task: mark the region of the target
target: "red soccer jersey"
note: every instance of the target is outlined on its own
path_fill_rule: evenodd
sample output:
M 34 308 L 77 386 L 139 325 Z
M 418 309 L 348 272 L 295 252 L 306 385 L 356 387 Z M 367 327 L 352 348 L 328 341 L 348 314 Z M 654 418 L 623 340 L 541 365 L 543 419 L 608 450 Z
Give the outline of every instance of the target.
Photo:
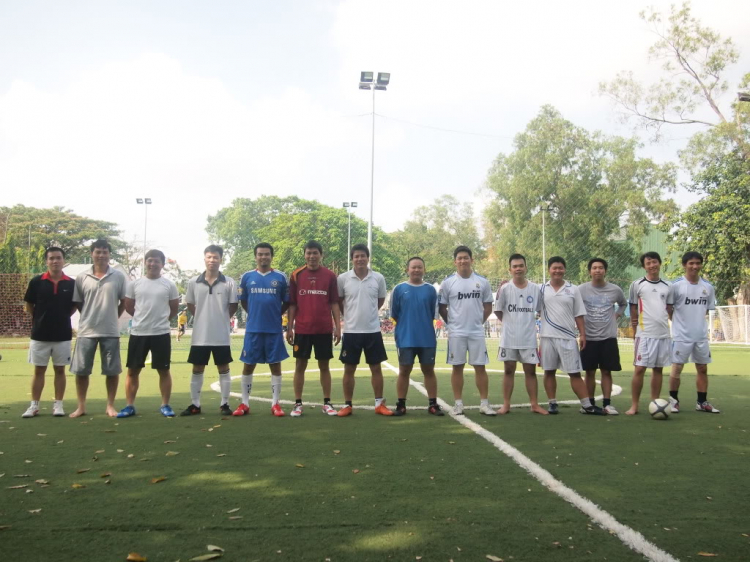
M 331 312 L 331 305 L 338 302 L 338 295 L 337 276 L 330 270 L 322 266 L 312 272 L 306 266 L 294 271 L 290 280 L 290 303 L 297 306 L 294 329 L 296 333 L 308 335 L 315 334 L 331 334 L 333 330 L 333 324 Z

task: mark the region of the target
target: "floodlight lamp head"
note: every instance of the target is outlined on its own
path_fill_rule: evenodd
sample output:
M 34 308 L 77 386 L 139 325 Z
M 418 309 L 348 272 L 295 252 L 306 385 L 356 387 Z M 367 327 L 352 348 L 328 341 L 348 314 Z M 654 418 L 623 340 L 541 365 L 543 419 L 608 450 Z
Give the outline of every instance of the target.
M 359 89 L 362 90 L 370 90 L 372 89 L 371 84 L 367 83 L 360 83 L 359 85 Z
M 387 89 L 387 87 L 383 85 L 375 85 L 374 89 L 380 91 L 386 91 Z
M 138 204 L 143 204 L 144 202 L 145 201 L 141 198 L 136 198 L 137 205 Z
M 738 100 L 741 102 L 750 102 L 750 92 L 738 92 L 737 97 L 738 95 Z
M 362 71 L 361 74 L 360 82 L 365 83 L 369 83 L 373 82 L 374 74 L 373 72 Z
M 346 208 L 350 207 L 350 203 L 348 202 L 344 202 L 343 205 L 344 208 Z
M 386 86 L 389 84 L 390 80 L 390 73 L 378 73 L 377 82 L 377 84 L 382 86 Z
M 356 208 L 358 206 L 357 202 L 351 202 L 351 207 Z
M 145 198 L 144 200 L 145 204 L 152 204 L 152 200 L 149 198 Z

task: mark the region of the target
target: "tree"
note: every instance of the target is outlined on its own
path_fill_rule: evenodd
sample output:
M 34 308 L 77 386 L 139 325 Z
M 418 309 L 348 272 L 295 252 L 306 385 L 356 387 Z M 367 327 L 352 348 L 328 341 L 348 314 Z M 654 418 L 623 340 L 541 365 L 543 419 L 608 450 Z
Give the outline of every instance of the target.
M 689 207 L 677 217 L 673 239 L 673 249 L 682 252 L 691 250 L 700 252 L 704 257 L 703 273 L 715 285 L 717 298 L 722 301 L 737 299 L 746 305 L 750 303 L 750 204 L 750 163 L 740 154 L 735 152 L 716 159 L 694 178 L 689 189 L 706 195 L 703 199 Z
M 651 160 L 636 157 L 636 140 L 590 133 L 566 120 L 552 107 L 546 105 L 514 140 L 514 150 L 510 155 L 499 154 L 488 175 L 486 187 L 493 199 L 485 209 L 485 231 L 489 256 L 495 275 L 507 276 L 508 256 L 518 251 L 526 256 L 531 277 L 542 280 L 542 223 L 545 218 L 546 256 L 561 255 L 568 261 L 568 277 L 577 283 L 588 279 L 586 264 L 591 257 L 598 256 L 609 260 L 609 278 L 625 281 L 625 268 L 638 262 L 636 247 L 653 222 L 658 222 L 677 208 L 673 201 L 662 199 L 665 193 L 674 190 L 676 170 L 672 164 L 658 165 Z
M 727 68 L 738 61 L 739 54 L 731 38 L 724 38 L 692 16 L 689 2 L 679 7 L 672 5 L 667 17 L 653 9 L 640 12 L 640 18 L 650 24 L 658 39 L 649 50 L 649 58 L 663 61 L 664 76 L 657 82 L 647 87 L 635 79 L 632 72 L 620 72 L 613 81 L 600 83 L 599 90 L 602 95 L 609 96 L 622 111 L 623 120 L 635 119 L 637 126 L 652 133 L 654 140 L 659 140 L 663 125 L 701 125 L 709 129 L 697 134 L 680 156 L 685 166 L 692 170 L 705 161 L 709 161 L 730 149 L 738 149 L 745 160 L 750 159 L 750 147 L 747 130 L 737 119 L 727 118 L 725 109 L 721 108 L 719 99 L 729 88 L 725 75 Z M 746 74 L 739 86 L 745 89 L 750 81 L 750 74 Z M 736 111 L 738 105 L 734 104 L 731 108 Z

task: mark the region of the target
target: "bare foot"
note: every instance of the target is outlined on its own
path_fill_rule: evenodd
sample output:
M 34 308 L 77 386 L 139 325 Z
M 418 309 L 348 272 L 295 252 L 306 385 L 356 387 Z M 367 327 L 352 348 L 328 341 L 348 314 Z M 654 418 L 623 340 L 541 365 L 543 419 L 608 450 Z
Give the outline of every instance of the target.
M 549 412 L 537 404 L 531 406 L 531 411 L 538 414 L 545 415 L 549 415 Z
M 74 412 L 69 415 L 70 418 L 75 418 L 80 417 L 84 415 L 86 415 L 85 409 L 81 407 L 78 407 Z
M 626 411 L 625 414 L 626 415 L 634 415 L 638 414 L 638 409 L 632 407 Z
M 506 406 L 505 403 L 502 407 L 497 410 L 497 413 L 501 415 L 504 415 L 510 413 L 510 406 Z
M 118 412 L 117 411 L 112 405 L 107 405 L 106 412 L 106 414 L 110 417 L 117 417 Z

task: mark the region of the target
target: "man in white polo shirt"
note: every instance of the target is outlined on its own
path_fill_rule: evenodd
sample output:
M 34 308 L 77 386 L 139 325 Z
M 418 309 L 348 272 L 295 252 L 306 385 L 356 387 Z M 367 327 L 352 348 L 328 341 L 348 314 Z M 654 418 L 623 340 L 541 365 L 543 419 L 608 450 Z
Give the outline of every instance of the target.
M 212 356 L 219 374 L 221 400 L 220 414 L 231 417 L 232 411 L 228 404 L 231 391 L 231 377 L 229 365 L 232 361 L 231 349 L 230 318 L 236 313 L 238 306 L 238 293 L 234 280 L 219 271 L 223 257 L 223 248 L 216 245 L 209 245 L 204 251 L 205 272 L 189 281 L 186 296 L 187 306 L 194 319 L 191 346 L 188 360 L 193 366 L 190 388 L 191 404 L 179 415 L 186 416 L 201 414 L 201 395 L 205 368 Z
M 344 318 L 344 330 L 340 360 L 344 365 L 343 390 L 346 405 L 338 411 L 339 418 L 352 415 L 352 401 L 355 384 L 354 376 L 363 351 L 371 372 L 371 381 L 375 396 L 375 413 L 390 416 L 394 413 L 386 407 L 383 395 L 384 382 L 380 363 L 388 359 L 382 337 L 378 312 L 384 303 L 386 295 L 386 284 L 383 276 L 369 268 L 369 248 L 363 244 L 356 244 L 351 248 L 352 270 L 342 274 L 337 278 L 339 300 Z
M 106 375 L 107 403 L 106 412 L 109 417 L 118 416 L 114 404 L 121 370 L 119 318 L 125 307 L 124 302 L 128 281 L 124 274 L 110 267 L 111 247 L 107 241 L 99 239 L 91 245 L 92 267 L 76 277 L 73 300 L 80 312 L 77 338 L 70 372 L 76 375 L 76 383 L 78 407 L 69 417 L 75 418 L 86 414 L 86 397 L 97 347 L 99 347 L 102 370 L 102 374 Z

